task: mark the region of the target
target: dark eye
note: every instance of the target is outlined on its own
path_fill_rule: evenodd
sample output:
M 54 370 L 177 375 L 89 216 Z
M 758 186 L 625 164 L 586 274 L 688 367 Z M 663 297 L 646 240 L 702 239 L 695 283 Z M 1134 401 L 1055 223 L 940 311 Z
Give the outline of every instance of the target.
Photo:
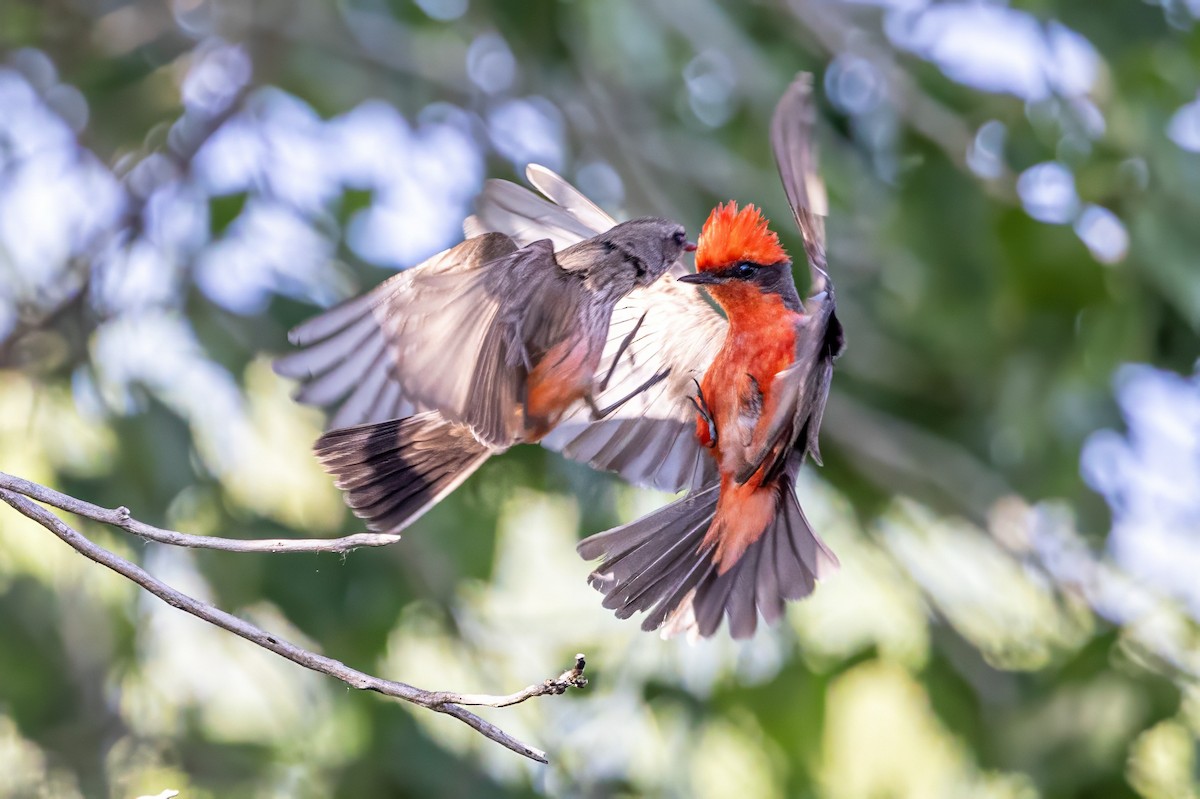
M 679 230 L 672 236 L 672 240 L 676 245 L 681 246 L 685 245 L 686 240 L 686 236 L 684 230 Z
M 752 264 L 743 262 L 734 267 L 733 274 L 736 278 L 743 279 L 751 279 L 755 274 L 757 270 L 756 266 Z

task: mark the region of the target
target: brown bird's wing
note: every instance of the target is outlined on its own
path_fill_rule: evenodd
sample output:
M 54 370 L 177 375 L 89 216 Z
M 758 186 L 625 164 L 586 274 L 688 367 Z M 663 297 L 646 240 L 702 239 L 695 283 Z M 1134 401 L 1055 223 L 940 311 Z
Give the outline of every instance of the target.
M 518 408 L 524 397 L 527 372 L 551 346 L 565 337 L 574 319 L 583 289 L 581 280 L 566 277 L 548 239 L 540 239 L 524 246 L 510 255 L 488 263 L 478 284 L 467 286 L 451 281 L 434 297 L 420 300 L 424 316 L 393 313 L 388 322 L 389 336 L 400 354 L 400 375 L 412 394 L 450 419 L 470 425 L 478 438 L 494 445 L 511 445 L 523 434 L 524 420 Z
M 695 436 L 696 411 L 689 398 L 723 342 L 727 322 L 693 287 L 677 284 L 672 276 L 686 272 L 678 262 L 666 276 L 649 286 L 634 290 L 614 308 L 604 356 L 596 377 L 598 382 L 608 375 L 621 344 L 637 329 L 631 344 L 623 352 L 605 390 L 596 397 L 598 406 L 607 406 L 626 396 L 661 372 L 669 369 L 669 377 L 629 400 L 606 419 L 595 421 L 585 406 L 571 411 L 541 443 L 598 469 L 616 472 L 630 482 L 672 492 L 705 484 L 717 476 L 716 462 L 701 447 Z M 544 167 L 531 166 L 526 176 L 552 203 L 523 188 L 503 181 L 489 181 L 479 201 L 476 215 L 468 221 L 468 232 L 494 231 L 506 234 L 518 243 L 548 237 L 558 246 L 569 245 L 607 230 L 617 222 L 562 178 Z
M 799 73 L 775 107 L 771 125 L 771 143 L 787 198 L 802 236 L 810 268 L 811 282 L 808 294 L 813 295 L 826 290 L 828 282 L 824 218 L 828 212 L 828 202 L 824 183 L 819 174 L 813 137 L 816 109 L 813 99 L 812 74 Z
M 472 281 L 481 263 L 512 254 L 518 247 L 506 237 L 497 235 L 471 239 L 385 281 L 370 292 L 347 301 L 291 330 L 288 341 L 301 349 L 274 361 L 275 372 L 302 382 L 295 398 L 300 402 L 335 409 L 328 427 L 334 429 L 403 417 L 426 409 L 398 377 L 383 320 L 387 318 L 384 309 L 413 300 L 415 283 L 424 282 L 437 275 L 456 275 L 456 280 Z
M 606 389 L 597 396 L 597 404 L 606 406 L 620 400 L 662 372 L 669 373 L 665 379 L 625 402 L 617 411 L 602 420 L 593 420 L 587 408 L 577 409 L 561 421 L 542 443 L 594 468 L 616 472 L 629 482 L 670 492 L 703 486 L 717 477 L 717 463 L 696 438 L 697 411 L 690 398 L 697 396 L 697 384 L 721 347 L 728 322 L 706 302 L 700 292 L 667 276 L 650 286 L 634 291 L 614 310 L 604 357 L 598 370 L 599 380 L 613 370 Z M 613 369 L 613 361 L 622 342 L 633 333 L 633 339 Z
M 309 404 L 337 407 L 330 428 L 387 420 L 435 407 L 451 420 L 470 424 L 482 441 L 501 446 L 512 443 L 521 422 L 515 411 L 523 381 L 524 367 L 520 333 L 514 323 L 522 307 L 560 273 L 549 241 L 533 242 L 520 248 L 504 234 L 487 234 L 469 240 L 387 280 L 377 288 L 295 328 L 289 339 L 302 349 L 275 362 L 276 372 L 303 382 L 296 399 Z
M 531 164 L 526 171 L 526 178 L 553 202 L 509 181 L 496 179 L 488 180 L 476 204 L 476 213 L 464 221 L 464 234 L 469 237 L 489 232 L 504 233 L 520 245 L 543 239 L 550 239 L 556 252 L 612 228 L 618 222 L 561 177 L 541 165 Z

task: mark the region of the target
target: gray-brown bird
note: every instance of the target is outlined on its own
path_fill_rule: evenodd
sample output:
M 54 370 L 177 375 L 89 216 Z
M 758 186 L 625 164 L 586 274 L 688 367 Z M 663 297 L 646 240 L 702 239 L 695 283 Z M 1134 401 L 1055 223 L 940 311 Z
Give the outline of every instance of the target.
M 389 279 L 371 291 L 295 328 L 289 339 L 302 349 L 275 362 L 276 372 L 303 382 L 296 398 L 310 404 L 336 406 L 329 431 L 314 445 L 318 457 L 343 491 L 350 508 L 374 530 L 392 532 L 403 529 L 460 484 L 489 457 L 518 443 L 540 441 L 567 412 L 578 409 L 589 418 L 604 418 L 629 398 L 609 396 L 604 408 L 595 399 L 608 385 L 599 369 L 615 304 L 634 289 L 652 284 L 691 246 L 681 225 L 665 219 L 641 218 L 589 231 L 587 224 L 611 219 L 554 173 L 535 166 L 527 174 L 547 196 L 569 204 L 569 211 L 502 180 L 488 182 L 485 216 L 466 221 L 467 241 Z M 516 205 L 521 220 L 563 213 L 566 217 L 538 227 L 537 238 L 488 231 L 483 219 L 503 215 L 506 204 Z M 630 389 L 629 397 L 665 378 L 663 372 Z

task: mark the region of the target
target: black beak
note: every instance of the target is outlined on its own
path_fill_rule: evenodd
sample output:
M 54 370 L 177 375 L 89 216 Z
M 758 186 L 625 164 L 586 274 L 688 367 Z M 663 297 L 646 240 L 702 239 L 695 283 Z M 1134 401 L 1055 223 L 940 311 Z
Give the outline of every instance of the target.
M 679 282 L 682 282 L 699 285 L 706 285 L 715 284 L 723 282 L 723 279 L 711 273 L 700 272 L 696 273 L 691 273 L 680 276 L 676 278 Z

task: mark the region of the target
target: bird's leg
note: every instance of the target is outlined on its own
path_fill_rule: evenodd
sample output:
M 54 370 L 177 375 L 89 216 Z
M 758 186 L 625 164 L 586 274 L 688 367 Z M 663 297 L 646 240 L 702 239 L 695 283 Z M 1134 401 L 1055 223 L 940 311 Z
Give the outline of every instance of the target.
M 599 392 L 603 392 L 607 389 L 609 382 L 613 376 L 624 352 L 629 347 L 641 326 L 648 312 L 644 312 L 635 325 L 633 329 L 622 341 L 615 355 L 611 367 L 599 387 Z M 648 384 L 638 391 L 649 387 Z
M 709 442 L 707 446 L 710 448 L 716 446 L 718 439 L 717 429 L 712 414 L 711 410 L 704 396 L 699 381 L 693 378 L 693 382 L 696 386 L 697 392 L 696 396 L 689 396 L 689 399 L 707 425 Z
M 631 399 L 665 379 L 670 373 L 670 369 L 665 369 L 648 380 L 624 397 L 604 408 L 599 407 L 595 400 L 594 394 L 590 393 L 584 397 L 590 409 L 594 421 L 601 420 L 615 411 Z

